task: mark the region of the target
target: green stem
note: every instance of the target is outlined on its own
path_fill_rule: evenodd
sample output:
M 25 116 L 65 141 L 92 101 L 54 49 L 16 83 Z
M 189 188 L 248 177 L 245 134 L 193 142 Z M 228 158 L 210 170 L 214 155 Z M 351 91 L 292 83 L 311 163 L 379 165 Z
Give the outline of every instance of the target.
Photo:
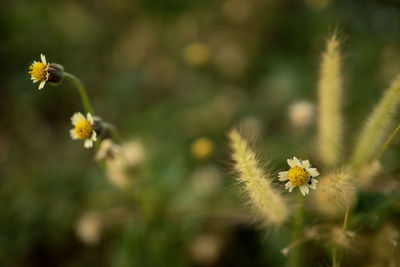
M 376 155 L 376 159 L 380 160 L 384 153 L 387 149 L 389 145 L 392 141 L 398 132 L 399 132 L 400 128 L 400 124 L 399 124 L 389 137 L 382 146 Z
M 351 203 L 347 202 L 346 207 L 345 215 L 343 224 L 342 229 L 344 233 L 345 235 L 346 233 L 346 229 L 348 221 L 349 214 L 350 208 L 350 204 Z M 332 266 L 335 267 L 339 266 L 339 261 L 337 261 L 337 253 L 338 249 L 336 244 L 333 245 L 332 258 Z
M 304 197 L 299 190 L 298 200 L 298 204 L 296 214 L 296 216 L 293 227 L 293 235 L 292 237 L 294 243 L 298 240 L 302 239 L 303 235 L 304 212 Z M 288 266 L 292 267 L 296 267 L 301 266 L 301 246 L 300 244 L 294 248 L 290 255 L 290 257 L 288 261 Z
M 338 246 L 334 245 L 332 253 L 332 267 L 336 267 L 338 266 L 337 263 L 337 259 L 336 261 L 337 257 L 337 247 Z
M 77 77 L 72 74 L 65 72 L 64 73 L 64 78 L 70 81 L 77 89 L 79 93 L 84 107 L 86 112 L 91 114 L 94 115 L 93 110 L 90 103 L 87 93 L 83 84 Z
M 121 143 L 120 135 L 119 134 L 118 130 L 115 126 L 115 125 L 112 124 L 107 122 L 102 122 L 103 127 L 109 130 L 111 135 L 115 142 L 120 143 Z

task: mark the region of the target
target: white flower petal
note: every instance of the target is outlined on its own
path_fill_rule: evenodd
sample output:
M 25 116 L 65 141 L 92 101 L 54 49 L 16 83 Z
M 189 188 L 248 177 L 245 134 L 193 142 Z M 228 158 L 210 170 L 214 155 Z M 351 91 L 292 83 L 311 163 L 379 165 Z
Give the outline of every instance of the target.
M 309 160 L 305 160 L 301 162 L 303 163 L 302 164 L 305 169 L 307 169 L 311 167 Z
M 309 194 L 309 189 L 307 185 L 303 185 L 304 189 L 304 191 L 307 193 L 305 194 Z
M 87 148 L 91 148 L 93 145 L 93 141 L 90 139 L 86 139 L 84 143 L 84 147 Z
M 293 161 L 295 166 L 302 167 L 303 167 L 302 163 L 299 161 L 300 160 L 295 157 L 293 157 Z
M 289 165 L 291 168 L 295 167 L 295 164 L 292 159 L 287 159 L 288 166 Z
M 85 121 L 86 121 L 85 117 L 81 114 L 83 113 L 78 112 L 76 114 L 75 112 L 71 118 L 71 121 L 74 126 L 80 122 Z
M 312 179 L 312 183 L 313 183 L 317 184 L 318 182 L 318 180 L 313 178 Z
M 288 171 L 282 171 L 284 172 L 279 172 L 278 177 L 279 177 L 279 181 L 284 181 L 288 180 Z
M 39 85 L 39 90 L 41 90 L 44 86 L 46 82 L 47 81 L 41 81 Z
M 76 134 L 76 130 L 74 129 L 72 129 L 68 132 L 70 133 L 70 137 L 74 140 L 79 139 L 78 135 Z
M 87 117 L 86 115 L 87 119 L 87 120 L 92 126 L 94 122 L 92 115 L 89 113 L 87 113 Z
M 299 188 L 301 192 L 303 195 L 304 197 L 307 193 L 308 194 L 309 191 L 307 186 L 305 185 L 301 185 L 303 186 L 299 186 Z
M 40 56 L 43 64 L 47 64 L 46 60 L 45 55 L 41 54 Z
M 93 129 L 91 139 L 92 141 L 96 141 L 97 139 L 97 134 Z
M 306 170 L 312 177 L 316 177 L 319 176 L 319 173 L 316 168 L 309 168 Z

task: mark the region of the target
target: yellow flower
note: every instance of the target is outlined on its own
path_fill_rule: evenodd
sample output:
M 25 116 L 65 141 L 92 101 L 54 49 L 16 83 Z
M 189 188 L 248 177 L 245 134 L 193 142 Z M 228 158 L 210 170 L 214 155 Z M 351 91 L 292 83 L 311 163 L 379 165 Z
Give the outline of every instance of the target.
M 32 64 L 29 68 L 30 69 L 29 74 L 31 74 L 31 80 L 33 80 L 33 83 L 40 82 L 39 87 L 39 89 L 42 89 L 47 81 L 48 81 L 50 75 L 49 70 L 50 64 L 47 63 L 45 56 L 41 53 L 41 62 L 34 61 Z
M 72 139 L 77 140 L 75 139 L 85 140 L 84 145 L 85 148 L 91 148 L 93 145 L 93 141 L 96 141 L 96 135 L 97 137 L 95 130 L 93 129 L 94 121 L 92 115 L 88 112 L 86 119 L 83 114 L 79 112 L 74 114 L 71 118 L 72 124 L 73 124 L 75 128 L 70 130 L 70 135 Z
M 200 159 L 205 159 L 212 155 L 214 149 L 214 145 L 212 141 L 210 139 L 202 137 L 195 140 L 191 147 L 191 151 L 195 158 Z
M 279 181 L 285 181 L 289 180 L 285 185 L 285 189 L 288 189 L 290 193 L 297 185 L 304 196 L 309 193 L 309 188 L 314 189 L 315 191 L 318 181 L 313 177 L 317 177 L 319 174 L 316 168 L 311 168 L 311 164 L 310 164 L 309 160 L 303 160 L 305 161 L 300 160 L 295 157 L 287 160 L 289 167 L 290 165 L 290 170 L 281 172 L 278 174 L 279 178 Z
M 202 43 L 198 42 L 194 42 L 185 47 L 183 54 L 185 60 L 189 65 L 194 66 L 201 66 L 206 64 L 209 61 L 210 55 L 209 47 Z

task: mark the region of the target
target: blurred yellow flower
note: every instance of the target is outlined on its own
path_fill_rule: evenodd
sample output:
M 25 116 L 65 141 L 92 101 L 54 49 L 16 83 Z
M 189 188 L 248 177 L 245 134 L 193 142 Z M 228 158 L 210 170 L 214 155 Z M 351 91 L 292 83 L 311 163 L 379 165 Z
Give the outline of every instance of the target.
M 85 140 L 84 145 L 85 148 L 91 148 L 93 145 L 93 141 L 96 141 L 96 137 L 97 135 L 93 128 L 94 121 L 92 115 L 88 112 L 86 119 L 83 114 L 79 112 L 77 112 L 71 117 L 71 121 L 75 128 L 74 128 L 70 130 L 70 135 L 72 139 L 77 140 L 75 139 Z
M 191 147 L 192 154 L 195 158 L 200 159 L 205 159 L 212 155 L 214 149 L 214 145 L 212 141 L 210 139 L 202 137 L 203 138 L 199 138 L 194 141 Z
M 208 46 L 202 43 L 198 42 L 194 42 L 190 44 L 184 49 L 183 55 L 185 60 L 189 65 L 196 66 L 200 66 L 206 64 L 209 60 L 210 54 Z
M 42 89 L 47 81 L 48 81 L 50 75 L 48 71 L 49 69 L 49 65 L 46 60 L 45 55 L 41 54 L 40 56 L 41 58 L 41 62 L 33 61 L 32 65 L 28 68 L 30 69 L 29 74 L 31 74 L 31 80 L 33 80 L 33 83 L 40 82 L 39 87 L 39 89 Z

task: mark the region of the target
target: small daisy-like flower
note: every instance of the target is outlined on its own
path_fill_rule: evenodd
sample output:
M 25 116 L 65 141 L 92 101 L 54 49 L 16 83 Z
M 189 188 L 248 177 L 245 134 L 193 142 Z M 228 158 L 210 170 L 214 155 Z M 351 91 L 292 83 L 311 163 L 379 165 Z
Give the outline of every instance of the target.
M 71 118 L 72 124 L 73 124 L 75 128 L 70 130 L 70 135 L 72 139 L 77 140 L 75 139 L 85 140 L 84 145 L 85 148 L 91 148 L 93 145 L 93 141 L 96 141 L 96 137 L 97 135 L 94 129 L 94 121 L 92 115 L 88 112 L 86 119 L 83 114 L 79 112 L 76 112 Z
M 39 87 L 39 89 L 42 89 L 47 81 L 49 80 L 50 74 L 49 72 L 50 64 L 47 63 L 46 58 L 42 53 L 41 56 L 41 62 L 34 61 L 30 67 L 28 68 L 30 69 L 29 74 L 31 74 L 31 80 L 33 80 L 33 83 L 40 82 Z
M 285 189 L 288 189 L 290 193 L 297 185 L 304 196 L 309 193 L 309 188 L 314 189 L 315 191 L 318 181 L 313 177 L 318 177 L 319 173 L 316 168 L 311 168 L 311 164 L 310 164 L 309 160 L 300 160 L 295 157 L 292 159 L 287 159 L 288 164 L 291 168 L 287 171 L 279 172 L 279 181 L 289 181 L 285 185 Z

